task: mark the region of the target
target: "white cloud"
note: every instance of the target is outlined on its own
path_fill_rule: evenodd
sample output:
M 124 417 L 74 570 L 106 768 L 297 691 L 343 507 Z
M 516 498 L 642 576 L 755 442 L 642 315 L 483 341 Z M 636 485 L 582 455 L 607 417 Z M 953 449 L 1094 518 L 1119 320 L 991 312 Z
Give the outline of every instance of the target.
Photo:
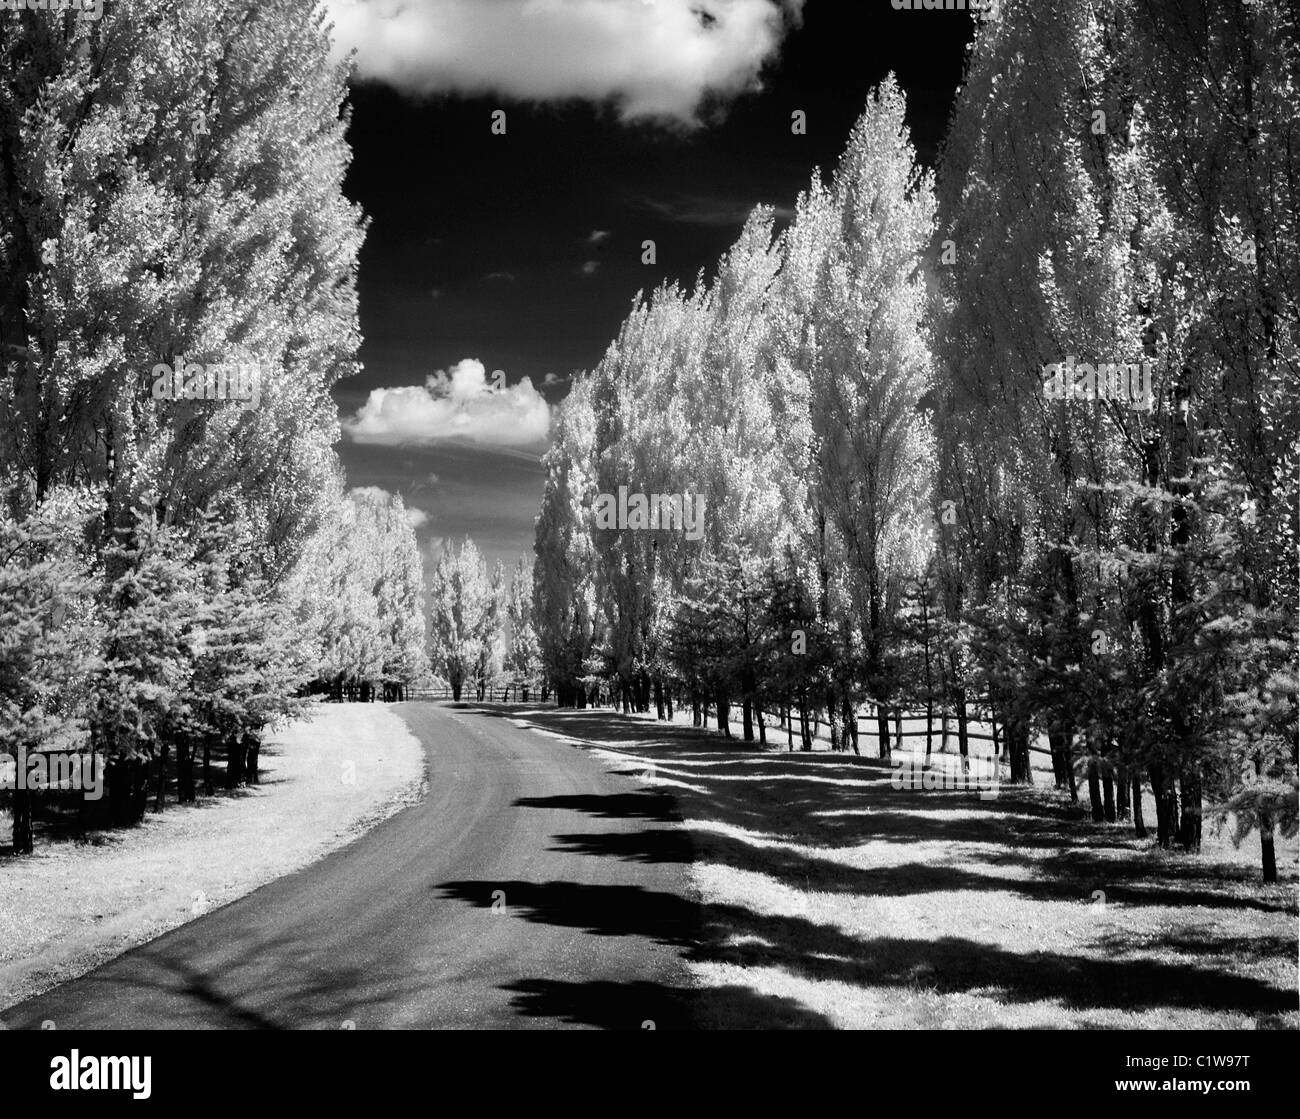
M 383 506 L 389 505 L 393 499 L 393 493 L 378 486 L 352 487 L 348 492 L 350 498 L 356 504 L 371 504 Z M 404 507 L 404 515 L 411 527 L 417 529 L 428 523 L 429 515 L 422 510 L 411 507 Z
M 377 504 L 386 504 L 392 499 L 392 494 L 381 487 L 375 486 L 365 486 L 350 488 L 349 495 L 353 501 L 359 503 L 371 502 Z
M 586 275 L 593 275 L 599 268 L 599 261 L 587 260 L 581 267 L 582 273 Z
M 706 92 L 730 98 L 757 87 L 762 66 L 776 55 L 789 26 L 797 21 L 805 0 L 492 0 L 323 0 L 334 28 L 336 54 L 356 48 L 359 75 L 413 94 L 454 93 L 542 101 L 566 100 L 615 101 L 623 119 L 658 118 L 693 123 Z
M 715 227 L 742 226 L 760 202 L 752 198 L 721 198 L 695 194 L 666 199 L 659 199 L 643 196 L 633 198 L 632 202 L 668 221 L 683 224 Z M 791 220 L 794 216 L 794 208 L 786 206 L 779 206 L 763 203 L 769 206 L 776 220 Z
M 586 240 L 589 244 L 597 245 L 601 243 L 610 236 L 610 232 L 606 230 L 595 229 L 590 232 Z
M 439 370 L 424 385 L 374 389 L 357 415 L 343 423 L 343 429 L 354 442 L 391 445 L 408 443 L 425 444 L 452 439 L 499 446 L 516 446 L 543 442 L 549 434 L 550 407 L 526 377 L 516 386 L 489 384 L 483 362 L 466 358 L 447 371 Z

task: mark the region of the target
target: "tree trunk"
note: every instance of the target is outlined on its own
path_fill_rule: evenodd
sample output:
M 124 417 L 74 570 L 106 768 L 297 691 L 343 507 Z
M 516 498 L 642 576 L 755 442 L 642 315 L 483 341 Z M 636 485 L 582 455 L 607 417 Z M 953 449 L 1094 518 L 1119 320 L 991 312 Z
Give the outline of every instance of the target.
M 154 809 L 155 813 L 164 811 L 167 773 L 167 764 L 170 753 L 169 745 L 162 742 L 158 752 Z
M 846 693 L 843 702 L 842 716 L 845 745 L 851 747 L 855 756 L 860 756 L 856 712 Z
M 132 760 L 129 765 L 130 785 L 130 813 L 129 824 L 136 825 L 143 819 L 148 805 L 149 787 L 149 768 L 147 758 L 140 757 Z
M 126 783 L 123 772 L 124 762 L 118 757 L 110 757 L 105 767 L 105 778 L 109 824 L 113 827 L 124 826 L 129 815 L 125 806 L 126 796 Z
M 1112 766 L 1103 754 L 1101 761 L 1103 802 L 1103 807 L 1105 820 L 1110 823 L 1116 822 L 1115 784 Z
M 244 734 L 240 733 L 229 742 L 227 749 L 227 765 L 225 783 L 226 789 L 234 789 L 243 785 L 245 779 L 244 764 L 247 749 Z
M 1135 834 L 1138 838 L 1144 838 L 1148 835 L 1145 825 L 1142 798 L 1142 777 L 1140 769 L 1134 768 L 1131 778 L 1132 806 L 1132 812 Z
M 959 752 L 961 759 L 961 770 L 964 776 L 969 774 L 969 756 L 968 713 L 964 688 L 957 693 L 957 717 Z
M 1278 879 L 1274 842 L 1274 826 L 1271 814 L 1261 812 L 1259 818 L 1259 825 L 1261 844 L 1262 875 L 1264 883 L 1276 883 Z
M 1131 783 L 1129 779 L 1128 766 L 1116 766 L 1115 781 L 1116 816 L 1120 820 L 1128 820 L 1130 816 L 1130 803 Z
M 879 758 L 888 759 L 892 757 L 888 721 L 888 711 L 885 703 L 876 703 L 876 710 L 877 727 L 879 750 Z
M 248 745 L 245 760 L 245 776 L 246 784 L 253 786 L 258 785 L 260 777 L 259 764 L 261 737 L 259 732 L 248 736 Z
M 1176 831 L 1177 799 L 1172 780 L 1168 777 L 1163 766 L 1151 765 L 1149 772 L 1155 803 L 1157 819 L 1157 844 L 1164 849 L 1170 847 L 1176 838 Z
M 754 731 L 752 703 L 749 697 L 745 697 L 742 702 L 742 728 L 743 738 L 745 742 L 750 743 L 754 742 Z
M 1063 759 L 1065 767 L 1065 774 L 1068 788 L 1070 792 L 1072 803 L 1078 803 L 1078 789 L 1073 757 L 1074 731 L 1072 727 L 1065 738 Z
M 1183 774 L 1180 782 L 1182 795 L 1182 809 L 1179 830 L 1178 842 L 1187 853 L 1199 853 L 1201 848 L 1202 828 L 1202 791 L 1200 775 L 1194 769 Z
M 209 733 L 204 735 L 203 750 L 203 761 L 202 765 L 203 775 L 204 795 L 210 797 L 214 795 L 214 787 L 211 768 L 211 750 L 213 739 L 213 734 Z
M 1104 810 L 1101 795 L 1098 758 L 1094 748 L 1090 747 L 1087 760 L 1087 779 L 1091 811 L 1092 822 L 1101 822 L 1104 818 Z
M 1066 728 L 1056 728 L 1048 731 L 1055 785 L 1056 789 L 1065 789 L 1070 786 L 1069 775 L 1071 767 L 1069 744 L 1070 740 L 1070 731 Z
M 90 802 L 87 797 L 87 790 L 83 787 L 78 799 L 77 820 L 77 829 L 78 837 L 84 840 L 89 826 L 89 810 Z M 94 767 L 99 763 L 92 743 L 91 751 L 88 757 L 88 761 L 91 768 L 87 775 L 93 782 L 94 776 Z
M 177 741 L 177 767 L 178 803 L 185 804 L 194 803 L 196 799 L 193 766 L 193 751 L 191 738 L 183 736 Z
M 15 856 L 32 854 L 34 847 L 34 837 L 32 813 L 32 793 L 30 789 L 15 787 L 12 793 L 12 803 L 13 826 L 12 835 L 12 852 Z
M 1033 783 L 1033 778 L 1029 745 L 1029 726 L 1019 716 L 1011 716 L 1004 722 L 1003 732 L 1006 737 L 1011 783 L 1029 785 Z

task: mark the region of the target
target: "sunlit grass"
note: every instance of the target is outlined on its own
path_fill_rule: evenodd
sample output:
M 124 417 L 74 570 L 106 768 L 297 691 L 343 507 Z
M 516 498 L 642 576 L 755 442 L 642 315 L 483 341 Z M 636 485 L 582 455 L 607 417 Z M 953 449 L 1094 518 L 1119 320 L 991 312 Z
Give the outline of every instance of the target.
M 694 847 L 693 880 L 702 905 L 705 941 L 691 958 L 704 1025 L 826 1025 L 855 1028 L 1297 1028 L 1296 842 L 1279 844 L 1282 884 L 1262 886 L 1253 845 L 1235 849 L 1208 827 L 1201 856 L 1161 851 L 1134 836 L 1131 824 L 1096 825 L 1038 770 L 1034 789 L 1001 788 L 995 799 L 976 792 L 893 788 L 888 763 L 824 752 L 788 752 L 770 727 L 767 751 L 712 733 L 596 711 L 558 714 L 567 732 L 599 748 L 606 762 L 648 788 L 668 788 L 676 798 Z M 726 990 L 742 989 L 805 1009 L 785 1021 L 750 1022 Z M 960 759 L 936 753 L 933 763 L 952 771 Z

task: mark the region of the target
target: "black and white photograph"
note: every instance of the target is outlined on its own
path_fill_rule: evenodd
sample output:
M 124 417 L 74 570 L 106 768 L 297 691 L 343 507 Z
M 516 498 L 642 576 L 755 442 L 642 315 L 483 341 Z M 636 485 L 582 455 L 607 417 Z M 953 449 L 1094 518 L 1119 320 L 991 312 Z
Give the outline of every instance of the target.
M 1076 1073 L 1089 1100 L 1136 1095 L 1148 1106 L 1241 1093 L 1265 1105 L 1266 1043 L 1300 1027 L 1297 806 L 1300 538 L 1300 8 L 1294 0 L 0 0 L 0 1066 L 32 1034 L 17 1088 L 39 1098 L 201 1099 L 189 1031 L 346 1031 L 324 1048 L 218 1040 L 214 1065 L 406 1053 L 394 1030 L 874 1030 L 923 1080 L 1025 1062 L 1057 1098 Z

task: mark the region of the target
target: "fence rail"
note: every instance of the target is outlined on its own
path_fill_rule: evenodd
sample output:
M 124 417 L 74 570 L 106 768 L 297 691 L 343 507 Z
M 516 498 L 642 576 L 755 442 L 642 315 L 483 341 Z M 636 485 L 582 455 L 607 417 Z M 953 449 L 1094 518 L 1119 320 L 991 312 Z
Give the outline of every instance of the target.
M 528 700 L 523 699 L 523 687 L 516 685 L 498 686 L 485 689 L 483 702 L 513 702 L 508 697 L 513 693 L 515 702 L 527 702 L 531 704 L 541 704 L 541 688 L 528 687 Z M 454 700 L 453 690 L 449 688 L 430 688 L 428 689 L 407 689 L 405 695 L 408 700 Z M 468 686 L 462 689 L 460 698 L 462 702 L 477 702 L 477 688 Z M 548 696 L 547 704 L 553 704 L 553 698 Z
M 930 730 L 924 726 L 928 714 L 924 711 L 902 711 L 897 721 L 892 711 L 888 716 L 889 738 L 893 746 L 911 739 L 925 739 L 927 735 L 942 742 L 945 735 L 943 724 L 944 713 L 940 711 L 933 712 Z M 988 712 L 974 710 L 968 713 L 966 739 L 970 741 L 997 743 L 1005 750 L 1005 736 L 982 732 L 974 728 L 988 725 L 992 730 L 992 718 Z M 876 713 L 859 711 L 854 714 L 861 736 L 879 739 Z M 948 726 L 946 737 L 950 740 L 959 738 L 956 712 L 947 712 Z M 827 723 L 825 718 L 810 718 L 809 722 L 815 739 Z M 1029 747 L 1030 752 L 1051 756 L 1051 750 L 1031 743 Z M 790 715 L 797 720 L 797 712 L 791 708 Z M 918 723 L 923 724 L 918 727 L 907 725 Z
M 894 730 L 895 720 L 891 714 L 889 721 L 891 728 L 890 737 L 895 742 L 912 738 L 925 738 L 929 732 L 934 738 L 943 736 L 943 712 L 934 712 L 932 729 L 928 732 L 924 726 L 918 729 L 902 729 L 901 734 Z M 1005 735 L 996 736 L 969 729 L 971 725 L 992 725 L 992 717 L 988 712 L 974 711 L 968 716 L 967 740 L 997 742 L 1005 747 Z M 901 713 L 901 723 L 916 722 L 925 722 L 927 715 L 926 711 Z M 959 735 L 956 712 L 947 712 L 948 728 L 947 734 L 950 739 Z M 861 728 L 861 723 L 876 724 L 876 715 L 859 713 L 855 716 Z M 1052 750 L 1030 743 L 1029 751 L 1050 756 Z M 873 729 L 870 733 L 878 737 L 878 733 Z
M 927 735 L 926 726 L 908 727 L 909 723 L 926 723 L 926 711 L 903 711 L 898 722 L 892 713 L 888 716 L 891 743 L 915 739 L 924 739 Z M 510 702 L 509 697 L 513 691 L 516 702 L 541 703 L 541 688 L 529 686 L 529 699 L 523 700 L 521 685 L 510 684 L 487 689 L 483 702 Z M 973 728 L 992 724 L 989 712 L 974 710 L 968 716 L 967 740 L 1003 744 L 1006 738 L 981 731 Z M 409 689 L 405 692 L 407 700 L 436 701 L 450 701 L 454 699 L 452 689 L 448 688 Z M 855 714 L 860 736 L 879 737 L 874 713 L 859 711 Z M 943 712 L 935 711 L 929 733 L 932 738 L 943 739 Z M 947 737 L 951 740 L 959 737 L 956 712 L 947 712 L 948 726 Z M 478 702 L 476 688 L 462 688 L 461 702 Z M 824 725 L 825 719 L 810 719 L 815 738 Z M 1051 750 L 1031 743 L 1030 752 L 1051 756 Z M 706 725 L 708 721 L 707 712 L 714 707 L 711 703 L 704 706 Z M 764 715 L 778 715 L 777 711 L 764 710 Z M 553 695 L 546 700 L 548 705 L 554 705 Z M 790 714 L 797 720 L 797 712 L 791 709 Z

